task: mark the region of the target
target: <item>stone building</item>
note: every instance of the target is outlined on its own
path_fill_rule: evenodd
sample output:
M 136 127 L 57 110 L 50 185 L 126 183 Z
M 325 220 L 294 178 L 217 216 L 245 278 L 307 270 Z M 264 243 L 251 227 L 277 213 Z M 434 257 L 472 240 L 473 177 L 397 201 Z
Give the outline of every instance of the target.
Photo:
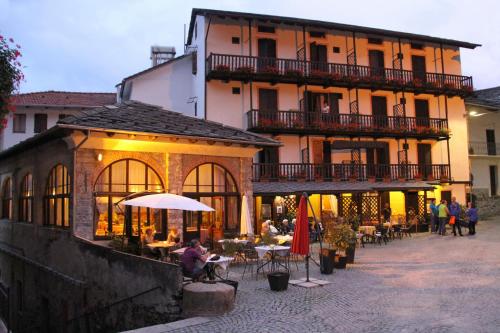
M 500 214 L 500 207 L 498 179 L 498 170 L 500 167 L 500 141 L 496 139 L 498 136 L 497 122 L 500 127 L 500 87 L 487 88 L 489 89 L 476 90 L 474 97 L 470 97 L 465 100 L 467 112 L 468 131 L 469 143 L 469 160 L 471 172 L 472 190 L 482 217 L 493 216 Z
M 182 230 L 184 239 L 195 237 L 207 238 L 210 225 L 214 235 L 235 231 L 238 227 L 240 202 L 243 194 L 252 196 L 251 171 L 252 156 L 263 147 L 280 145 L 276 141 L 220 124 L 190 117 L 139 102 L 126 102 L 117 105 L 82 111 L 77 115 L 64 118 L 54 127 L 0 153 L 1 214 L 0 219 L 0 296 L 4 305 L 0 314 L 14 331 L 68 332 L 90 328 L 96 331 L 121 330 L 177 319 L 180 312 L 177 300 L 181 287 L 182 275 L 179 266 L 113 250 L 109 245 L 111 237 L 124 233 L 125 214 L 130 214 L 133 235 L 139 236 L 148 228 L 153 228 L 157 239 L 163 239 L 172 226 Z M 180 212 L 134 208 L 129 211 L 117 202 L 129 194 L 144 191 L 185 194 L 203 201 L 213 201 L 224 206 L 224 215 L 208 214 L 184 214 Z
M 27 139 L 50 128 L 56 124 L 58 120 L 81 111 L 105 105 L 111 105 L 116 103 L 116 94 L 112 93 L 48 91 L 18 94 L 13 97 L 13 101 L 16 111 L 10 114 L 5 120 L 5 128 L 0 130 L 0 151 L 7 149 L 22 141 Z

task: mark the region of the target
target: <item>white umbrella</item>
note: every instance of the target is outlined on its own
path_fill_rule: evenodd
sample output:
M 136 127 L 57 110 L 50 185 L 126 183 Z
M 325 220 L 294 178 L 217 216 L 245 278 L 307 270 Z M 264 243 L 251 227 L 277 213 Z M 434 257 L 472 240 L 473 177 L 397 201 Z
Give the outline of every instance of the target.
M 146 195 L 125 201 L 122 203 L 125 205 L 140 207 L 145 207 L 159 209 L 171 209 L 191 211 L 214 211 L 214 209 L 200 202 L 190 198 L 182 196 L 169 193 L 160 193 L 158 194 L 154 194 Z
M 252 223 L 248 203 L 248 197 L 245 195 L 243 195 L 241 209 L 240 231 L 240 234 L 243 235 L 253 236 L 254 235 Z

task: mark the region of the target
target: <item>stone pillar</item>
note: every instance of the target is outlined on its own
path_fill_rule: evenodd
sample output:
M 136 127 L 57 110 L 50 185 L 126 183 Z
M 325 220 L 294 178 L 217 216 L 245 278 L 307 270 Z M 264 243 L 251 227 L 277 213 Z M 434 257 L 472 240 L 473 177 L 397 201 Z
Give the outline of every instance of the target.
M 183 180 L 183 169 L 182 156 L 179 154 L 171 154 L 167 154 L 167 174 L 168 192 L 175 194 L 182 195 Z M 168 228 L 176 227 L 181 237 L 181 241 L 183 241 L 183 212 L 176 210 L 168 210 Z

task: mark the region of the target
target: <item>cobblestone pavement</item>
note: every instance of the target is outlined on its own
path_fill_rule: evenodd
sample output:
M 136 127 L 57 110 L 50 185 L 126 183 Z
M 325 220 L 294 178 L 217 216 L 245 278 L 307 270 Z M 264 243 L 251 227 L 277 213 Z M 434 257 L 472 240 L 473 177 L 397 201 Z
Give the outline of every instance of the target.
M 210 322 L 177 330 L 175 332 L 355 332 L 500 332 L 500 219 L 496 221 L 487 221 L 478 226 L 476 235 L 459 237 L 422 234 L 400 240 L 395 240 L 384 246 L 370 245 L 357 250 L 355 264 L 342 271 L 338 270 L 332 275 L 321 275 L 317 266 L 311 265 L 311 276 L 331 281 L 327 286 L 310 289 L 291 286 L 284 292 L 271 292 L 266 279 L 246 276 L 242 280 L 239 267 L 233 268 L 230 277 L 240 281 L 235 310 L 223 316 L 212 318 Z M 293 265 L 292 278 L 305 277 L 303 265 L 297 270 Z

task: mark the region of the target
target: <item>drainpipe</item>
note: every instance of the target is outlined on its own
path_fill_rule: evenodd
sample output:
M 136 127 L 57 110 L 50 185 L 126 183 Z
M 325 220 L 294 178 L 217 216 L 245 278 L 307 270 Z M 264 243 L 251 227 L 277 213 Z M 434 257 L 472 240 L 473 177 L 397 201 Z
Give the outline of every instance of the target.
M 449 136 L 446 140 L 447 148 L 447 154 L 449 170 L 449 174 L 448 176 L 450 180 L 450 182 L 452 178 L 451 175 L 450 153 Z M 440 43 L 441 61 L 443 80 L 444 80 L 445 71 L 444 68 L 444 58 L 443 45 L 444 44 Z M 448 98 L 445 94 L 445 114 L 448 125 L 448 129 L 450 126 L 448 116 Z

